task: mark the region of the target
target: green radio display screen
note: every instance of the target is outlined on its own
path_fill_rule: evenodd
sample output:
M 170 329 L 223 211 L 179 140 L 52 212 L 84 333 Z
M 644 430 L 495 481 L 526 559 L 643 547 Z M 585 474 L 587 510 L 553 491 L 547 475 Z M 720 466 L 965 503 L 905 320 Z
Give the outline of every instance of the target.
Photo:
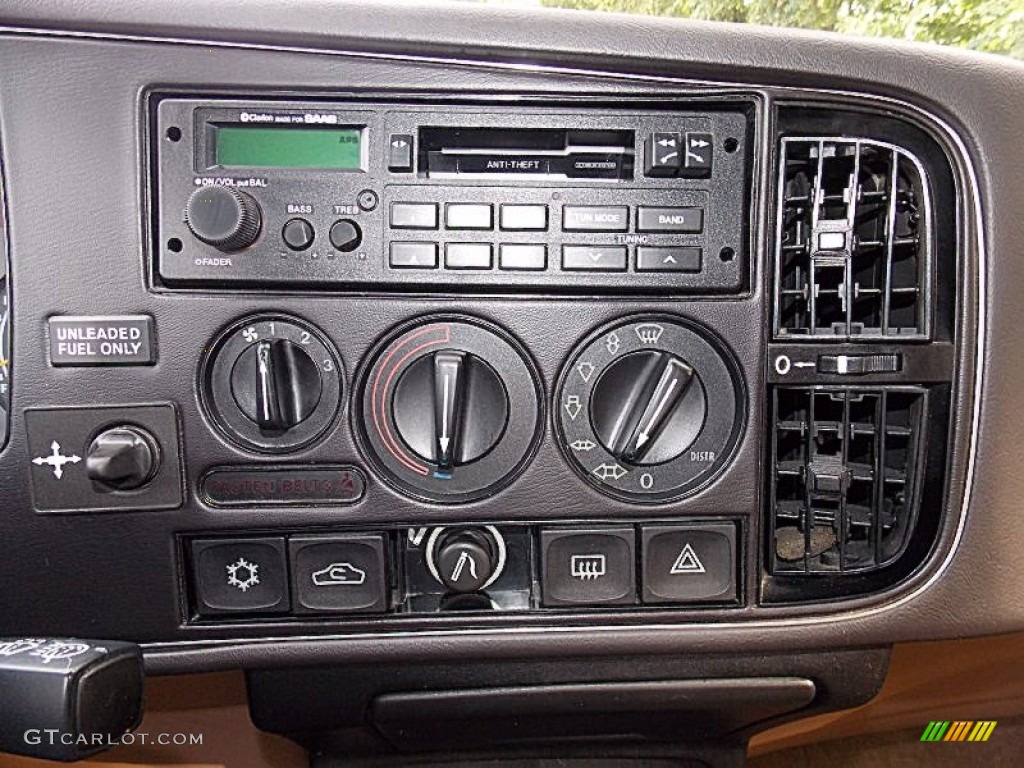
M 228 168 L 302 168 L 348 170 L 363 170 L 362 133 L 360 128 L 248 126 L 223 125 L 214 127 L 214 158 L 217 165 Z

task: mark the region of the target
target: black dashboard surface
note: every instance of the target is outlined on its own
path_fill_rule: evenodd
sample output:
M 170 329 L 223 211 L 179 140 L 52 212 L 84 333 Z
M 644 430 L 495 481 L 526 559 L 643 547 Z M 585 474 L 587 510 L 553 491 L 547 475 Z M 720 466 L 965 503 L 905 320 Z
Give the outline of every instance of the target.
M 13 393 L 10 441 L 0 458 L 0 633 L 80 635 L 142 641 L 154 670 L 190 669 L 321 660 L 538 657 L 695 652 L 747 653 L 874 646 L 899 641 L 998 633 L 1024 628 L 1024 528 L 1019 519 L 1024 412 L 1017 393 L 1024 352 L 1020 342 L 1024 186 L 1019 128 L 1024 122 L 1024 70 L 1017 64 L 935 48 L 732 26 L 551 13 L 544 24 L 515 11 L 367 3 L 335 8 L 325 4 L 226 3 L 133 4 L 13 2 L 0 11 L 0 126 L 13 302 Z M 153 278 L 149 117 L 154 93 L 194 96 L 333 98 L 355 94 L 460 102 L 540 100 L 599 104 L 743 98 L 758 104 L 751 141 L 750 290 L 734 297 L 610 296 L 561 297 L 391 292 L 288 293 L 282 290 L 168 290 Z M 779 104 L 851 104 L 925 125 L 947 155 L 959 198 L 959 315 L 952 339 L 960 350 L 952 405 L 956 440 L 948 457 L 946 512 L 928 560 L 892 591 L 810 608 L 760 604 L 761 527 L 772 204 L 767 172 L 774 156 L 774 108 Z M 580 482 L 553 444 L 551 414 L 546 414 L 536 455 L 516 483 L 491 498 L 458 507 L 415 503 L 371 474 L 365 498 L 353 507 L 218 509 L 197 499 L 201 476 L 211 466 L 254 461 L 252 454 L 217 436 L 203 410 L 195 380 L 208 343 L 240 317 L 265 312 L 294 314 L 326 331 L 345 366 L 341 416 L 326 439 L 296 455 L 302 462 L 367 465 L 350 420 L 367 351 L 399 324 L 427 314 L 470 315 L 498 324 L 529 347 L 548 406 L 563 362 L 593 329 L 633 315 L 680 314 L 715 328 L 744 372 L 739 403 L 746 423 L 723 473 L 697 495 L 655 508 L 619 503 Z M 193 622 L 182 565 L 191 537 L 247 531 L 270 534 L 472 523 L 665 521 L 735 521 L 742 555 L 737 604 L 691 611 L 540 613 L 507 622 L 444 616 L 401 623 L 375 618 L 314 624 L 266 621 L 231 624 Z M 34 453 L 23 414 L 36 408 L 167 404 L 177 408 L 184 502 L 164 509 L 64 515 L 37 513 L 29 481 Z M 56 315 L 149 315 L 156 321 L 158 354 L 155 365 L 135 368 L 54 368 L 48 357 L 47 318 Z

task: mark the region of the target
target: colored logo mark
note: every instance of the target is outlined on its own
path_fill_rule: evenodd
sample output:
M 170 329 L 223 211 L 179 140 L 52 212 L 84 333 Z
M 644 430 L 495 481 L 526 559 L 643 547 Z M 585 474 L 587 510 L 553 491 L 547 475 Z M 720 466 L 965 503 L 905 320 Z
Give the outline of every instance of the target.
M 931 721 L 925 729 L 919 741 L 926 742 L 936 742 L 940 741 L 953 742 L 983 742 L 988 740 L 995 728 L 997 721 Z

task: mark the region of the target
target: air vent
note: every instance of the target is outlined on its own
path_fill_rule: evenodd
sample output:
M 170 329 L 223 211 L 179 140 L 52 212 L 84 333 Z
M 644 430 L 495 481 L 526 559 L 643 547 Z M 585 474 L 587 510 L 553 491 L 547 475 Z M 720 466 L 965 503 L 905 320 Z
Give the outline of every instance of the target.
M 777 337 L 819 337 L 860 340 L 927 337 L 929 330 L 931 227 L 927 183 L 919 160 L 904 150 L 884 142 L 839 138 L 786 138 L 782 139 L 776 262 L 775 331 Z
M 843 387 L 776 387 L 773 391 L 772 477 L 771 490 L 772 571 L 777 574 L 851 573 L 873 571 L 892 563 L 904 550 L 914 526 L 919 468 L 922 462 L 927 391 L 921 388 L 902 386 L 865 388 Z

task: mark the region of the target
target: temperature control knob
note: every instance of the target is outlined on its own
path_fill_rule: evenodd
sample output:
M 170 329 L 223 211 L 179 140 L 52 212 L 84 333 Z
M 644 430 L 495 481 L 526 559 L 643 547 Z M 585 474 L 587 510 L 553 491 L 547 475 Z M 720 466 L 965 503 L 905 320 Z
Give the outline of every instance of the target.
M 741 426 L 739 403 L 741 384 L 738 368 L 726 349 L 707 331 L 682 318 L 653 317 L 618 323 L 594 333 L 573 355 L 561 374 L 558 392 L 556 425 L 560 444 L 574 469 L 593 485 L 611 496 L 638 501 L 662 501 L 686 495 L 709 481 L 729 457 Z
M 95 483 L 107 489 L 122 491 L 140 488 L 151 480 L 159 467 L 159 454 L 155 439 L 146 431 L 134 426 L 120 426 L 105 430 L 95 437 L 86 452 L 85 461 L 86 475 Z
M 359 388 L 362 444 L 381 473 L 400 489 L 416 497 L 443 502 L 469 501 L 487 495 L 511 480 L 522 469 L 537 444 L 540 421 L 539 380 L 534 367 L 518 343 L 498 328 L 472 318 L 441 318 L 416 321 L 398 330 L 375 351 Z
M 495 371 L 478 356 L 458 350 L 443 350 L 420 358 L 407 368 L 398 381 L 393 394 L 393 414 L 399 434 L 416 455 L 443 470 L 472 463 L 488 452 L 501 438 L 508 420 L 508 397 L 501 379 Z
M 225 252 L 237 251 L 250 246 L 257 238 L 261 230 L 262 218 L 260 206 L 250 195 L 230 187 L 210 186 L 195 190 L 189 198 L 184 213 L 184 221 L 197 239 Z
M 333 422 L 341 400 L 342 376 L 337 354 L 322 333 L 297 318 L 275 315 L 260 315 L 239 321 L 226 330 L 212 345 L 201 372 L 203 403 L 212 420 L 229 439 L 245 447 L 264 452 L 279 453 L 303 447 L 320 437 Z

